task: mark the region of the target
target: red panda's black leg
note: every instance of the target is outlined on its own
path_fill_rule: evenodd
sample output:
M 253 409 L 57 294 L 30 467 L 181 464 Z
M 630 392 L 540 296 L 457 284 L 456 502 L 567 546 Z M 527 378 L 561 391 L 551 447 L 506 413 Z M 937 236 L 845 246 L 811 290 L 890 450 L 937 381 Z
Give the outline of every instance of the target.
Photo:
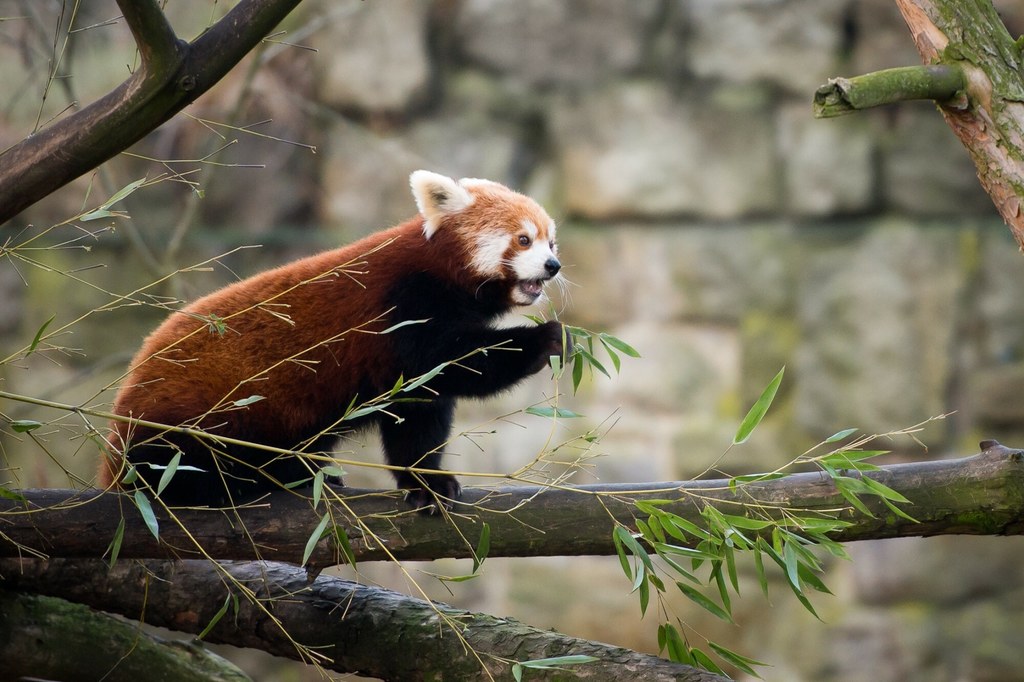
M 408 491 L 406 499 L 413 507 L 424 510 L 428 513 L 437 513 L 439 504 L 449 509 L 461 494 L 461 487 L 455 477 L 441 470 L 442 449 L 449 436 L 454 413 L 454 400 L 437 398 L 428 402 L 419 402 L 402 404 L 388 408 L 402 421 L 397 421 L 385 416 L 380 423 L 381 438 L 387 462 L 392 465 L 437 471 L 438 473 L 403 471 L 394 471 L 398 487 Z
M 497 329 L 486 327 L 463 331 L 458 340 L 458 350 L 464 355 L 471 355 L 446 368 L 426 385 L 444 395 L 463 397 L 487 397 L 507 389 L 548 366 L 550 355 L 564 356 L 563 327 L 559 322 L 550 321 L 543 324 Z

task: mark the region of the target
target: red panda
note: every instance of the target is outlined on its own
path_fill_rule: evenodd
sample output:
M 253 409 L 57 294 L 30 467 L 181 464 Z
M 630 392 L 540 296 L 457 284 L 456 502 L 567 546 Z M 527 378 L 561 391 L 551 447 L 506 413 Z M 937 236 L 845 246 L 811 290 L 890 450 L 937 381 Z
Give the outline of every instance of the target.
M 181 464 L 159 496 L 165 503 L 193 505 L 235 503 L 277 488 L 309 481 L 318 467 L 307 458 L 274 450 L 324 453 L 344 429 L 377 426 L 386 458 L 409 502 L 419 509 L 458 500 L 461 490 L 456 478 L 440 469 L 443 447 L 449 437 L 457 398 L 492 396 L 548 366 L 550 356 L 563 354 L 565 332 L 557 321 L 499 329 L 490 325 L 503 312 L 535 302 L 560 269 L 553 221 L 535 201 L 489 180 L 451 178 L 419 169 L 409 177 L 418 216 L 344 247 L 295 261 L 222 288 L 173 313 L 145 341 L 132 362 L 115 400 L 113 413 L 145 422 L 113 420 L 109 444 L 113 453 L 100 464 L 99 484 L 107 488 L 120 478 L 126 459 L 153 490 L 176 452 Z M 427 380 L 382 410 L 342 421 L 352 407 L 392 392 L 397 383 L 427 376 Z M 202 429 L 213 438 L 200 438 L 194 431 L 159 429 L 154 424 Z M 273 450 L 217 441 L 217 437 L 270 446 Z M 437 473 L 411 472 L 409 466 Z

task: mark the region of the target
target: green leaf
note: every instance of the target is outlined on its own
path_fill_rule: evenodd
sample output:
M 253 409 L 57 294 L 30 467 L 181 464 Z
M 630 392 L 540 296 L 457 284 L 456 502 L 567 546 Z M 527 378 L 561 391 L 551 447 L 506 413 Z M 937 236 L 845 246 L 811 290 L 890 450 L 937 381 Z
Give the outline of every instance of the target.
M 317 526 L 307 540 L 305 547 L 301 565 L 305 566 L 308 561 L 318 542 L 323 538 L 327 531 L 327 527 L 330 520 L 330 515 L 325 513 Z
M 762 553 L 758 546 L 755 546 L 754 555 L 755 570 L 757 574 L 761 590 L 766 600 L 770 599 L 769 598 L 768 578 L 764 568 L 763 558 Z M 757 543 L 763 542 L 760 538 Z
M 620 536 L 620 530 L 624 531 L 628 534 L 622 526 L 617 526 L 613 532 L 613 542 L 623 571 L 629 580 L 633 581 L 633 572 L 623 543 Z
M 126 470 L 120 482 L 125 485 L 129 485 L 134 483 L 138 480 L 139 476 L 137 467 L 129 465 Z
M 669 657 L 672 661 L 688 665 L 694 665 L 694 661 L 689 649 L 686 645 L 677 628 L 671 624 L 667 623 L 662 626 L 664 629 L 664 638 Z
M 488 523 L 482 523 L 481 534 L 476 548 L 474 552 L 472 573 L 476 573 L 486 558 L 489 552 L 490 542 L 490 529 Z
M 160 495 L 173 478 L 179 466 L 182 455 L 181 451 L 177 451 L 166 466 L 159 480 L 156 492 L 157 496 Z
M 772 403 L 783 378 L 785 367 L 783 367 L 776 375 L 764 390 L 761 395 L 745 416 L 734 438 L 733 444 L 742 444 L 749 438 L 753 431 L 763 418 Z
M 109 552 L 110 556 L 109 566 L 112 568 L 116 563 L 123 540 L 125 528 L 125 518 L 122 516 L 119 521 L 118 527 L 116 528 L 115 533 L 105 553 Z
M 415 379 L 402 389 L 403 392 L 409 392 L 421 386 L 442 372 L 446 368 L 449 363 L 445 362 L 437 366 L 425 374 Z
M 755 482 L 765 482 L 785 478 L 788 474 L 781 472 L 769 473 L 752 474 L 736 476 L 730 479 L 729 484 L 731 490 L 735 490 L 736 485 L 740 485 Z
M 538 669 L 555 669 L 566 666 L 584 664 L 598 661 L 599 659 L 595 657 L 587 655 L 568 655 L 564 656 L 522 661 L 516 663 L 523 668 Z
M 37 332 L 27 350 L 25 355 L 26 357 L 35 351 L 42 339 L 44 333 L 47 328 L 55 319 L 55 315 L 52 315 L 49 319 L 44 322 Z
M 826 444 L 834 443 L 844 439 L 849 436 L 858 431 L 858 428 L 851 428 L 842 430 L 834 434 L 822 442 Z
M 584 416 L 567 409 L 551 406 L 533 406 L 523 410 L 528 414 L 549 418 L 580 418 Z
M 383 402 L 381 403 L 367 406 L 351 411 L 342 418 L 343 421 L 352 420 L 383 410 L 390 406 L 392 402 Z
M 43 426 L 43 423 L 35 420 L 23 419 L 9 421 L 9 423 L 12 430 L 17 433 L 25 433 L 33 431 Z
M 833 481 L 837 490 L 853 507 L 861 513 L 874 519 L 874 515 L 858 497 L 857 492 L 863 491 L 863 485 L 857 480 L 841 476 L 834 476 Z
M 0 485 L 0 498 L 5 499 L 22 502 L 27 502 L 28 500 L 24 495 Z
M 715 674 L 724 675 L 724 671 L 705 653 L 699 649 L 695 648 L 691 648 L 691 654 L 697 666 Z
M 265 397 L 260 395 L 251 395 L 249 397 L 232 402 L 235 407 L 244 407 L 260 401 L 265 399 Z
M 322 470 L 318 470 L 313 476 L 312 489 L 312 501 L 314 510 L 318 507 L 321 500 L 325 475 Z
M 753 666 L 768 667 L 767 663 L 741 655 L 713 642 L 708 641 L 708 645 L 713 651 L 726 662 L 748 674 L 760 678 L 760 675 L 754 670 Z
M 578 346 L 577 350 L 578 354 L 584 358 L 589 365 L 599 371 L 607 377 L 611 379 L 610 374 L 601 362 L 597 360 L 593 353 Z
M 148 498 L 142 490 L 136 490 L 133 497 L 136 505 L 148 529 L 155 538 L 159 541 L 159 525 Z
M 335 465 L 324 465 L 321 469 L 325 476 L 340 478 L 345 476 L 346 472 L 339 466 Z
M 874 479 L 865 476 L 862 481 L 869 490 L 879 496 L 885 499 L 904 504 L 912 504 L 911 501 L 900 493 Z
M 606 333 L 600 333 L 599 337 L 602 342 L 631 357 L 636 358 L 640 358 L 641 356 L 639 352 L 627 343 L 616 337 Z
M 342 526 L 334 525 L 334 533 L 337 544 L 341 551 L 345 559 L 352 567 L 356 567 L 356 557 L 347 533 Z
M 574 393 L 577 392 L 582 381 L 584 366 L 584 362 L 579 354 L 574 353 L 573 356 L 572 380 Z
M 685 583 L 677 581 L 676 585 L 685 596 L 705 610 L 723 620 L 731 623 L 732 619 L 729 613 L 709 598 L 693 587 Z
M 197 640 L 201 640 L 211 631 L 227 612 L 229 607 L 234 599 L 233 595 L 229 593 L 226 597 L 221 607 L 214 615 L 205 627 L 196 637 Z
M 124 215 L 123 213 L 116 213 L 109 210 L 112 206 L 125 198 L 145 183 L 146 177 L 130 183 L 113 195 L 98 208 L 83 215 L 79 219 L 84 222 L 109 217 L 114 217 Z
M 642 618 L 645 614 L 649 604 L 650 596 L 650 582 L 646 579 L 644 579 L 639 586 L 639 598 Z M 645 577 L 650 577 L 649 575 Z

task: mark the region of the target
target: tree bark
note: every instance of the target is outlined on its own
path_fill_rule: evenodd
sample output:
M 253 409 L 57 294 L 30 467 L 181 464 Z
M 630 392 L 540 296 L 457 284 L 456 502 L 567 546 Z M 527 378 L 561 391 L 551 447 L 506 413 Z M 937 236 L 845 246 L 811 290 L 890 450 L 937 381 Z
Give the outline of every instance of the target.
M 165 122 L 212 87 L 271 31 L 302 0 L 242 0 L 220 20 L 189 44 L 177 38 L 154 0 L 119 0 L 118 4 L 140 50 L 143 65 L 117 88 L 93 103 L 33 134 L 0 154 L 0 225 L 29 206 L 126 149 Z
M 877 497 L 862 498 L 874 517 L 855 512 L 824 473 L 804 473 L 730 488 L 728 480 L 578 486 L 553 489 L 520 487 L 491 490 L 467 488 L 463 503 L 448 518 L 426 517 L 410 511 L 397 491 L 338 489 L 342 496 L 328 504 L 335 523 L 347 536 L 351 552 L 328 534 L 309 555 L 314 569 L 341 563 L 349 556 L 357 561 L 435 559 L 445 557 L 472 557 L 484 522 L 489 525 L 490 556 L 606 555 L 615 553 L 611 532 L 617 523 L 635 529 L 636 500 L 672 500 L 665 509 L 700 524 L 703 505 L 712 505 L 730 514 L 743 514 L 746 507 L 759 506 L 759 513 L 777 515 L 786 509 L 817 511 L 837 516 L 851 524 L 833 536 L 838 541 L 947 534 L 1024 535 L 1024 455 L 992 441 L 984 441 L 981 454 L 966 458 L 890 465 L 868 474 L 911 500 L 905 509 L 917 522 L 894 516 Z M 265 503 L 227 511 L 175 509 L 173 518 L 166 510 L 157 510 L 160 540 L 155 539 L 128 495 L 51 489 L 21 491 L 26 501 L 0 500 L 0 556 L 97 557 L 103 555 L 123 517 L 125 526 L 119 554 L 124 558 L 208 557 L 229 560 L 265 559 L 301 564 L 308 540 L 321 522 L 326 503 L 314 510 L 309 499 L 290 493 L 271 495 Z
M 61 599 L 0 589 L 0 658 L 3 662 L 3 680 L 13 680 L 25 678 L 62 680 L 68 682 L 79 680 L 103 680 L 107 682 L 131 682 L 159 679 L 243 682 L 250 679 L 234 665 L 200 646 L 183 642 L 169 642 L 142 632 L 137 625 Z
M 1019 245 L 1024 249 L 1024 115 L 1024 61 L 1020 47 L 1009 34 L 989 0 L 896 0 L 924 62 L 930 64 L 940 63 L 958 66 L 966 76 L 967 106 L 938 106 L 946 121 L 970 153 L 978 171 L 979 180 L 1013 233 Z
M 276 563 L 245 562 L 216 565 L 206 561 L 122 561 L 110 570 L 104 562 L 84 560 L 4 560 L 0 561 L 1 584 L 9 588 L 58 596 L 149 623 L 193 633 L 201 632 L 214 618 L 230 594 L 240 595 L 234 580 L 247 588 L 260 602 L 241 596 L 204 638 L 208 641 L 259 648 L 276 655 L 316 662 L 331 670 L 369 675 L 387 680 L 511 680 L 511 662 L 572 655 L 590 655 L 599 660 L 570 667 L 572 679 L 720 682 L 726 678 L 652 656 L 534 628 L 515 621 L 478 614 L 335 578 L 321 577 L 310 583 L 302 569 Z M 566 679 L 565 672 L 528 671 L 526 680 Z

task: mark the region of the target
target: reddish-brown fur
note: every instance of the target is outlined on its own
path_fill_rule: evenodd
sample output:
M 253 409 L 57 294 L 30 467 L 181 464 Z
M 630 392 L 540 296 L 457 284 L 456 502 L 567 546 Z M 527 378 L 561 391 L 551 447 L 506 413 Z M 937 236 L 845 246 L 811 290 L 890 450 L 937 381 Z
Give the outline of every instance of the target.
M 288 449 L 299 447 L 302 439 L 330 427 L 346 406 L 338 399 L 366 401 L 390 390 L 401 371 L 394 333 L 380 334 L 396 321 L 389 316 L 396 284 L 415 274 L 471 294 L 493 279 L 467 268 L 477 232 L 496 229 L 515 230 L 523 218 L 536 222 L 539 238 L 547 239 L 547 215 L 532 202 L 499 186 L 494 189 L 475 186 L 473 206 L 456 216 L 445 215 L 429 240 L 424 236 L 422 215 L 349 245 L 272 269 L 209 294 L 172 315 L 146 339 L 133 361 L 114 404 L 115 414 L 166 425 L 195 427 L 213 434 Z M 114 420 L 109 441 L 115 454 L 101 463 L 99 485 L 107 487 L 120 477 L 124 464 L 121 453 L 126 443 L 165 438 L 159 429 Z M 264 399 L 239 407 L 234 402 L 256 395 Z M 424 298 L 441 294 L 435 291 L 422 291 Z M 217 319 L 226 327 L 221 333 L 215 330 Z M 505 309 L 513 305 L 506 299 L 500 305 Z

